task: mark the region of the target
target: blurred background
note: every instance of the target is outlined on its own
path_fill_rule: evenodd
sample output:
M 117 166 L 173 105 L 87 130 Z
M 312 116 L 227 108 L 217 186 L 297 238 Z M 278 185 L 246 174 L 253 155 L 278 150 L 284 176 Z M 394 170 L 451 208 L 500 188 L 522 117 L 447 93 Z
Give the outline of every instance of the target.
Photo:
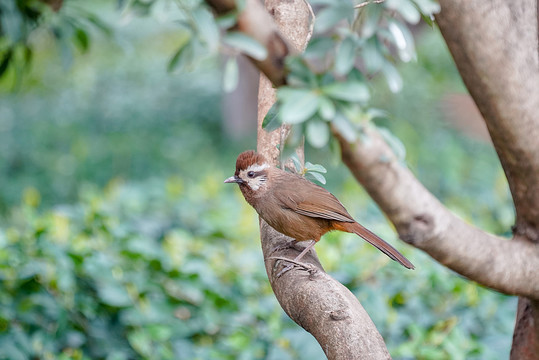
M 237 187 L 222 184 L 233 173 L 237 154 L 256 145 L 255 112 L 250 77 L 241 77 L 238 96 L 222 96 L 222 59 L 211 57 L 197 62 L 189 71 L 168 72 L 167 65 L 184 38 L 172 19 L 170 5 L 154 6 L 145 18 L 118 10 L 108 1 L 75 2 L 78 8 L 98 16 L 111 31 L 90 30 L 86 50 L 61 47 L 45 30 L 31 36 L 34 50 L 32 64 L 21 79 L 10 72 L 0 80 L 0 359 L 320 359 L 325 357 L 314 339 L 285 316 L 268 285 L 260 248 L 256 213 L 244 201 Z M 390 224 L 330 149 L 307 149 L 306 160 L 328 168 L 326 188 L 336 194 L 354 217 L 397 247 L 416 265 L 416 271 L 406 271 L 352 234 L 328 234 L 315 248 L 326 270 L 353 291 L 377 325 L 395 359 L 493 359 L 508 358 L 517 299 L 486 290 L 440 266 L 423 253 L 399 241 Z M 459 216 L 481 228 L 501 235 L 508 234 L 515 216 L 503 171 L 437 28 L 416 27 L 417 61 L 399 66 L 404 85 L 401 93 L 392 94 L 384 82 L 372 82 L 372 104 L 390 114 L 376 123 L 389 129 L 406 147 L 406 163 L 430 191 Z

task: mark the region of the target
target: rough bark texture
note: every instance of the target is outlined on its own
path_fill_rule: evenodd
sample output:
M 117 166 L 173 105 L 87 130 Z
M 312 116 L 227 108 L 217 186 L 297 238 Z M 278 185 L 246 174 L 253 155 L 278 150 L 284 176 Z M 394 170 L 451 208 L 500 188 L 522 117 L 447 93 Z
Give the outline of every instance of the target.
M 436 17 L 441 30 L 463 79 L 485 120 L 495 147 L 507 177 L 517 212 L 515 234 L 523 236 L 534 242 L 539 242 L 539 140 L 539 63 L 537 21 L 537 0 L 503 1 L 491 1 L 441 0 L 442 12 Z
M 294 321 L 315 337 L 321 346 L 328 359 L 339 359 L 346 360 L 363 359 L 367 360 L 380 359 L 390 359 L 385 343 L 372 321 L 355 296 L 344 286 L 324 272 L 314 251 L 307 254 L 301 261 L 311 265 L 313 270 L 309 272 L 301 268 L 294 268 L 277 279 L 276 274 L 289 263 L 268 258 L 273 256 L 284 257 L 292 259 L 298 255 L 303 246 L 300 242 L 293 248 L 282 249 L 283 245 L 293 240 L 279 233 L 261 220 L 261 232 L 262 248 L 266 262 L 266 269 L 271 285 L 276 297 L 284 310 Z
M 441 30 L 463 79 L 484 118 L 494 145 L 506 174 L 516 210 L 516 220 L 513 243 L 528 243 L 532 248 L 529 256 L 535 256 L 539 250 L 539 75 L 538 1 L 534 0 L 506 1 L 499 0 L 491 1 L 441 0 L 442 11 L 437 18 Z M 536 295 L 532 299 L 520 297 L 511 354 L 511 359 L 537 359 L 539 355 L 539 308 Z M 528 285 L 533 288 L 539 280 L 539 276 L 535 276 L 535 280 Z M 513 266 L 523 267 L 517 261 Z M 509 281 L 520 281 L 515 277 Z

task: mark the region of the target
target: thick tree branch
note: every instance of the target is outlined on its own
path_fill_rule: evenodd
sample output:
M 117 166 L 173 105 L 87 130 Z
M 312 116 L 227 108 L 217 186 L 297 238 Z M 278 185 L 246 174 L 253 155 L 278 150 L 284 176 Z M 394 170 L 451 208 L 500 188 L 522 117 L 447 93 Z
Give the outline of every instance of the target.
M 506 174 L 515 204 L 517 215 L 515 234 L 539 243 L 539 168 L 539 66 L 537 4 L 537 0 L 506 1 L 500 0 L 492 1 L 440 0 L 442 11 L 437 17 L 438 23 L 463 79 L 484 118 L 494 145 Z
M 510 355 L 510 359 L 515 360 L 536 360 L 539 353 L 539 302 L 525 298 L 520 297 L 518 303 L 517 313 L 513 338 L 513 344 Z
M 277 232 L 261 219 L 261 235 L 263 255 L 266 260 L 266 269 L 271 285 L 276 297 L 284 310 L 294 321 L 315 337 L 321 346 L 328 359 L 352 360 L 357 359 L 390 359 L 385 343 L 372 321 L 355 296 L 344 286 L 324 272 L 314 251 L 307 254 L 301 261 L 312 265 L 312 271 L 308 272 L 301 268 L 294 268 L 278 278 L 276 276 L 288 262 L 267 258 L 274 257 L 284 257 L 292 259 L 298 255 L 302 248 L 300 242 L 294 248 L 282 249 L 283 245 L 294 240 Z
M 343 160 L 357 179 L 394 224 L 401 238 L 405 241 L 423 250 L 444 265 L 465 276 L 483 285 L 507 294 L 515 294 L 539 299 L 539 284 L 537 273 L 539 266 L 539 248 L 530 242 L 519 240 L 511 241 L 488 234 L 464 222 L 449 211 L 419 182 L 408 168 L 401 164 L 379 133 L 367 125 L 364 131 L 368 140 L 349 143 L 335 130 L 335 134 L 340 142 Z

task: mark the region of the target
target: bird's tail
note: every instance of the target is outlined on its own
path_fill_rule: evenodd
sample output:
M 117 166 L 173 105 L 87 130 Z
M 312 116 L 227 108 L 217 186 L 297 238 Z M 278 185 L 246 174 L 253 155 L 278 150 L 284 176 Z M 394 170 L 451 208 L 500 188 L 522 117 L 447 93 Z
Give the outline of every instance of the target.
M 393 260 L 398 262 L 405 267 L 409 269 L 415 269 L 414 265 L 399 252 L 389 244 L 379 237 L 360 224 L 356 222 L 352 223 L 352 222 L 347 223 L 341 222 L 338 227 L 338 230 L 344 231 L 356 234 L 374 246 Z

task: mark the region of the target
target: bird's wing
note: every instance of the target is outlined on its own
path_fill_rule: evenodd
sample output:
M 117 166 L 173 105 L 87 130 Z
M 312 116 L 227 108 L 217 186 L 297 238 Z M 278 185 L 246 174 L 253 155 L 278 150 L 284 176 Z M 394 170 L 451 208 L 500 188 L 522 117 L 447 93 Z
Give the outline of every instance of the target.
M 292 192 L 288 189 L 276 189 L 275 194 L 276 198 L 280 199 L 283 207 L 288 208 L 299 214 L 306 216 L 346 222 L 353 222 L 355 221 L 336 197 L 325 189 L 305 179 L 298 176 L 294 181 L 301 182 L 301 186 L 295 187 L 296 191 Z

